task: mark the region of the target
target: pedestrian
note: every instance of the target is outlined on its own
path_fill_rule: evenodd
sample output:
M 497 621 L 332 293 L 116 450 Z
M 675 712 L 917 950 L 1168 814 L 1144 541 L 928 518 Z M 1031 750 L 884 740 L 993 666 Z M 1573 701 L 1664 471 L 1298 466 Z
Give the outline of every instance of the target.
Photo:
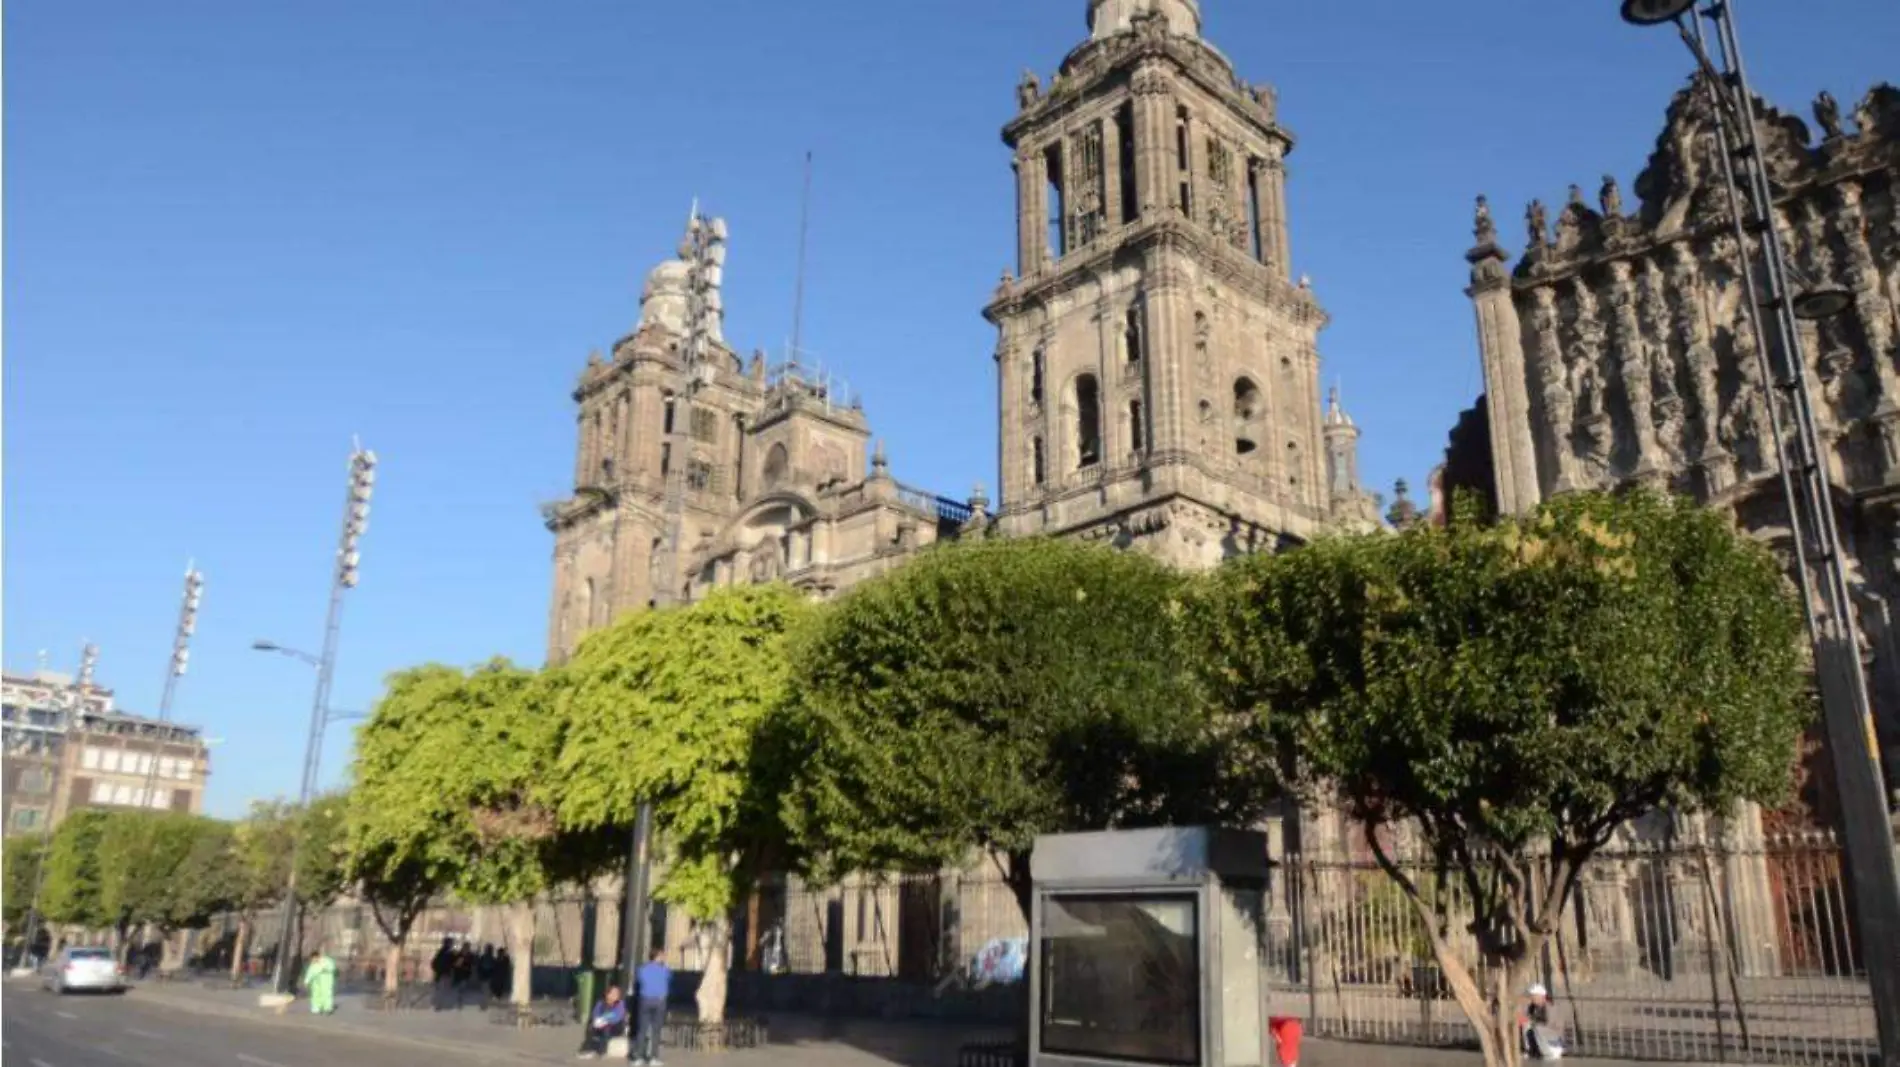
M 637 970 L 638 1028 L 635 1040 L 629 1051 L 630 1062 L 643 1067 L 663 1067 L 659 1052 L 670 987 L 671 971 L 663 961 L 664 950 L 655 948 L 650 954 L 650 960 Z
M 452 979 L 454 955 L 454 942 L 452 936 L 445 935 L 438 950 L 434 955 L 430 965 L 434 985 L 433 992 L 434 1010 L 444 1010 L 447 1004 L 447 992 Z
M 1564 1045 L 1559 1032 L 1551 1023 L 1548 989 L 1541 983 L 1532 983 L 1526 991 L 1528 1002 L 1520 1022 L 1523 1053 L 1536 1060 L 1558 1060 L 1564 1056 Z
M 513 967 L 512 959 L 505 946 L 496 951 L 488 980 L 488 986 L 491 997 L 498 1001 L 506 999 L 512 987 Z
M 303 977 L 303 982 L 309 993 L 312 1014 L 324 1015 L 333 1014 L 335 1010 L 334 996 L 337 973 L 337 963 L 328 953 L 326 947 L 321 946 L 311 958 Z
M 452 980 L 455 996 L 455 1006 L 458 1011 L 462 1005 L 466 990 L 473 980 L 475 956 L 469 941 L 463 940 L 458 944 L 451 963 Z
M 596 1058 L 605 1052 L 609 1041 L 625 1033 L 628 1020 L 627 1006 L 617 985 L 609 985 L 601 1001 L 595 1005 L 591 1013 L 587 1032 L 578 1055 L 582 1058 Z

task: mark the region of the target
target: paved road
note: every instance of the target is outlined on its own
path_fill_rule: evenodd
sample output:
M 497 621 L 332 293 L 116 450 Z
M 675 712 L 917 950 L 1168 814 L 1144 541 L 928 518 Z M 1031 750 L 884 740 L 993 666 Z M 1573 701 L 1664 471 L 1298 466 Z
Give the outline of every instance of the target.
M 183 1012 L 140 1001 L 136 992 L 126 996 L 57 996 L 10 982 L 0 1003 L 0 1058 L 7 1067 L 290 1067 L 335 1067 L 340 1062 L 353 1067 L 409 1067 L 429 1054 L 414 1047 L 342 1034 L 328 1034 L 268 1023 Z M 502 1057 L 486 1062 L 519 1064 L 518 1058 Z M 481 1060 L 458 1050 L 457 1061 Z

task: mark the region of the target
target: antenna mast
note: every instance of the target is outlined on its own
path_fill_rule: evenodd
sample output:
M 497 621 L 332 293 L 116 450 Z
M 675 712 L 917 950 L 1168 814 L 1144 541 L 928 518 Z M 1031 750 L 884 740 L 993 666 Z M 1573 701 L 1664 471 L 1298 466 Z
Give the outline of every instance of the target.
M 794 307 L 790 359 L 795 364 L 799 362 L 802 351 L 802 318 L 806 273 L 806 254 L 812 174 L 812 154 L 808 149 L 804 162 L 797 250 Z

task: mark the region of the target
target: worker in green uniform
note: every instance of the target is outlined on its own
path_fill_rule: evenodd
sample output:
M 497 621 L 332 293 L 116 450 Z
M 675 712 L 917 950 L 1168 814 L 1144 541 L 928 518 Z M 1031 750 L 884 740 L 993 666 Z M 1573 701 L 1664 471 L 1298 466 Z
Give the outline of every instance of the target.
M 333 1014 L 335 1009 L 335 987 L 337 972 L 337 964 L 324 947 L 320 947 L 310 960 L 303 977 L 304 984 L 309 993 L 312 1014 Z

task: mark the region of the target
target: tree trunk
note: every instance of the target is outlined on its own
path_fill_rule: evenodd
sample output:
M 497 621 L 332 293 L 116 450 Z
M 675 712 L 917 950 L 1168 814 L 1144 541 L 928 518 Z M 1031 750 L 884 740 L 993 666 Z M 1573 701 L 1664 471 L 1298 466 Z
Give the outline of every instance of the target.
M 392 997 L 397 995 L 400 988 L 403 945 L 398 942 L 392 942 L 385 954 L 385 970 L 383 987 L 385 995 Z
M 730 919 L 722 917 L 703 926 L 710 945 L 696 996 L 699 1020 L 702 1024 L 723 1022 L 728 992 L 728 958 L 727 947 L 730 940 Z
M 251 931 L 251 920 L 248 916 L 240 918 L 233 948 L 230 977 L 235 984 L 242 979 L 246 952 L 249 946 Z
M 526 1006 L 531 1002 L 531 986 L 533 962 L 534 908 L 532 901 L 511 904 L 506 908 L 505 931 L 513 967 L 511 1000 L 515 1005 Z
M 169 931 L 159 930 L 161 951 L 158 969 L 160 973 L 166 973 L 178 969 L 182 963 L 182 931 Z

